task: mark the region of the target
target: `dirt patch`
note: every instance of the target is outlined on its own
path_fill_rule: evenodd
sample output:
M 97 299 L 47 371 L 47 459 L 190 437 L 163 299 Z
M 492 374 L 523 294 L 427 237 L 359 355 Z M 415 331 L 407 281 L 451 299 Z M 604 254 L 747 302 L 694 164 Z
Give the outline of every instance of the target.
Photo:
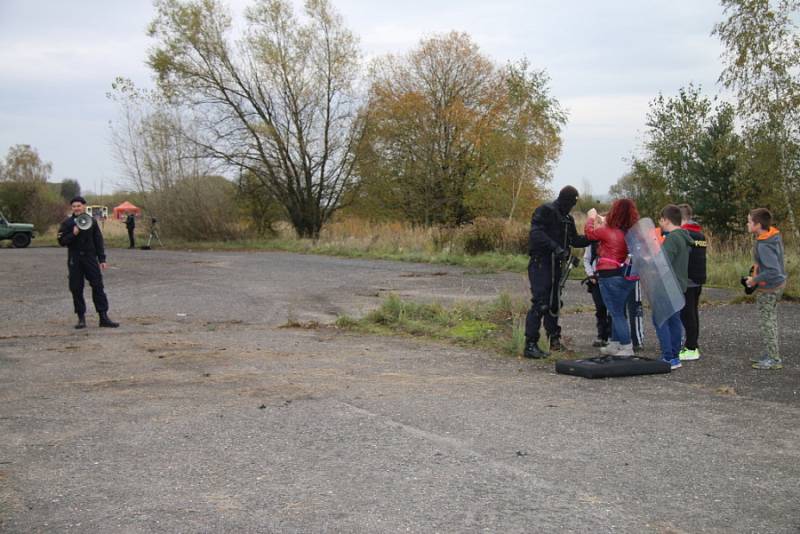
M 196 350 L 203 347 L 201 344 L 192 342 L 182 341 L 168 341 L 151 342 L 142 344 L 138 344 L 138 348 L 150 353 L 166 351 L 172 352 Z
M 437 271 L 433 272 L 411 272 L 403 273 L 397 276 L 403 278 L 419 278 L 436 277 L 447 276 L 451 273 L 444 271 Z
M 139 316 L 137 317 L 127 318 L 127 322 L 132 323 L 143 326 L 148 326 L 156 324 L 163 322 L 163 318 L 155 316 Z

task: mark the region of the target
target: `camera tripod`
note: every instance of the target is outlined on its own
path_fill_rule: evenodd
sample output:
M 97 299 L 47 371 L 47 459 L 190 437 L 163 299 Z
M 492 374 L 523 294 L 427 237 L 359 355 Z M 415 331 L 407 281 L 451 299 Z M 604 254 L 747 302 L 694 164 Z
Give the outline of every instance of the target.
M 161 247 L 163 247 L 163 244 L 160 238 L 157 230 L 154 225 L 151 229 L 146 245 L 142 248 L 146 250 L 150 250 L 152 241 L 154 237 Z

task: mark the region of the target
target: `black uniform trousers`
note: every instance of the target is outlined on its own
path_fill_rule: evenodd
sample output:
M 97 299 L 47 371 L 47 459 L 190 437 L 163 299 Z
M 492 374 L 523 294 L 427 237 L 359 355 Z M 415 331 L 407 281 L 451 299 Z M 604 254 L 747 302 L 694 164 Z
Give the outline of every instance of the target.
M 538 342 L 540 335 L 540 329 L 543 321 L 549 339 L 560 337 L 561 328 L 558 324 L 558 317 L 551 314 L 551 297 L 553 289 L 554 280 L 560 278 L 560 265 L 555 267 L 554 274 L 551 257 L 531 257 L 528 267 L 528 275 L 532 297 L 532 305 L 526 317 L 525 336 L 528 341 Z
M 135 248 L 134 229 L 135 228 L 129 227 L 128 226 L 127 231 L 129 239 L 129 248 Z
M 685 294 L 685 305 L 681 312 L 681 319 L 684 327 L 686 339 L 685 342 L 685 349 L 694 350 L 698 348 L 699 326 L 699 303 L 702 290 L 702 286 L 696 286 L 694 287 L 687 287 Z
M 591 284 L 591 294 L 595 307 L 596 326 L 598 339 L 606 341 L 610 338 L 612 330 L 612 320 L 603 301 L 598 282 L 596 282 Z
M 69 282 L 69 287 L 72 294 L 75 313 L 79 315 L 85 315 L 86 311 L 86 305 L 83 294 L 84 290 L 84 279 L 88 280 L 92 290 L 92 298 L 96 311 L 99 313 L 107 312 L 109 308 L 107 299 L 104 289 L 101 271 L 97 258 L 93 256 L 89 256 L 78 253 L 70 253 L 68 260 Z

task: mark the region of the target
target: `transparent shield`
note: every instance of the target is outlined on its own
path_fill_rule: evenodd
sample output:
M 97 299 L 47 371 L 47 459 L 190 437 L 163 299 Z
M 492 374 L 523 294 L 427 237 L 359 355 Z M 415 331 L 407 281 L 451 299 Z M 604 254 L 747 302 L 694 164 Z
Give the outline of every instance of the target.
M 660 327 L 670 316 L 682 309 L 685 303 L 684 297 L 674 273 L 662 249 L 652 220 L 648 218 L 642 218 L 626 234 L 626 242 L 632 258 L 632 271 L 640 277 L 642 291 L 653 313 L 654 322 Z

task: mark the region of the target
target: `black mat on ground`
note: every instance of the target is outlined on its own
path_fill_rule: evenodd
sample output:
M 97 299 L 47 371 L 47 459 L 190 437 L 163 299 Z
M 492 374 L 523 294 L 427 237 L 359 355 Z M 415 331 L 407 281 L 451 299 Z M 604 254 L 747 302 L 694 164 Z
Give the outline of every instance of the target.
M 663 361 L 636 356 L 630 357 L 602 356 L 593 358 L 574 360 L 565 360 L 556 362 L 556 373 L 592 378 L 601 378 L 670 373 L 671 369 L 669 364 Z

